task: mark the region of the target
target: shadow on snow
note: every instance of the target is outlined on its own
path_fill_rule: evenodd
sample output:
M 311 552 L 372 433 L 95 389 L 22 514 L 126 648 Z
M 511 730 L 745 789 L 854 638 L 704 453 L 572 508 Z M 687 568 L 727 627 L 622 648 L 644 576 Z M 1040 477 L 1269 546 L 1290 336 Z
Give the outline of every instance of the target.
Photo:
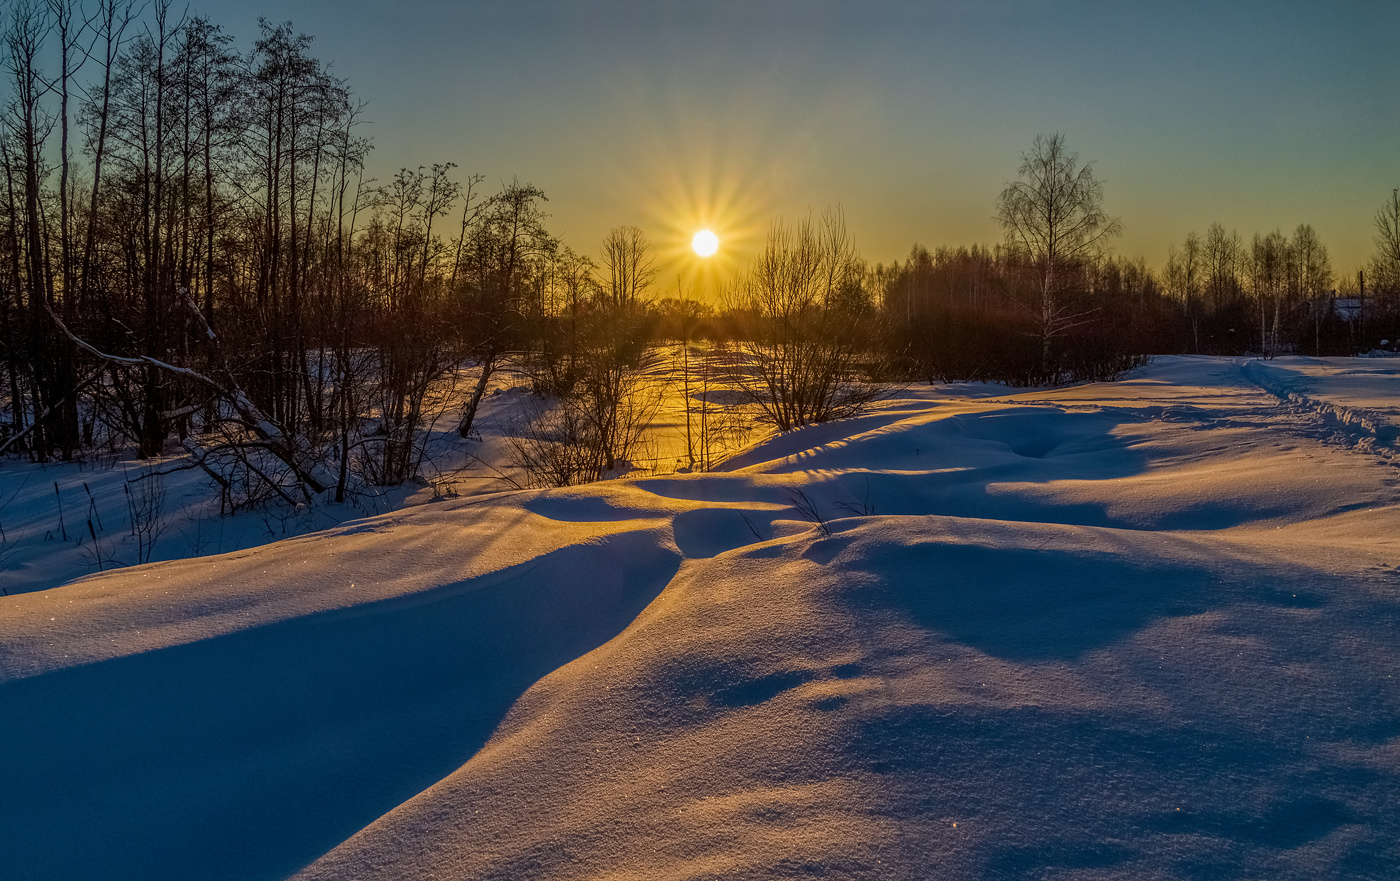
M 515 700 L 539 678 L 615 637 L 666 586 L 681 562 L 654 533 L 638 531 L 562 549 L 501 572 L 406 597 L 291 620 L 198 642 L 0 684 L 8 760 L 0 772 L 7 810 L 0 832 L 7 879 L 78 878 L 96 871 L 105 879 L 284 878 L 465 762 L 484 744 Z

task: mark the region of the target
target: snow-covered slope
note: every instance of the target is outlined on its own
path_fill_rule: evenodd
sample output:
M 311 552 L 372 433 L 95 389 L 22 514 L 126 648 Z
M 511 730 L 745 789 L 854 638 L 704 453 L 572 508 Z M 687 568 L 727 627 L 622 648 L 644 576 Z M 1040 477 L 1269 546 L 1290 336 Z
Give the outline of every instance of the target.
M 914 390 L 857 419 L 780 435 L 732 460 L 725 471 L 445 501 L 222 557 L 154 564 L 0 600 L 0 714 L 5 730 L 0 843 L 7 878 L 527 878 L 1394 878 L 1400 871 L 1400 475 L 1385 449 L 1337 430 L 1329 413 L 1279 397 L 1271 364 L 1164 358 L 1128 382 L 998 397 Z M 1308 361 L 1309 398 L 1362 408 L 1349 362 Z

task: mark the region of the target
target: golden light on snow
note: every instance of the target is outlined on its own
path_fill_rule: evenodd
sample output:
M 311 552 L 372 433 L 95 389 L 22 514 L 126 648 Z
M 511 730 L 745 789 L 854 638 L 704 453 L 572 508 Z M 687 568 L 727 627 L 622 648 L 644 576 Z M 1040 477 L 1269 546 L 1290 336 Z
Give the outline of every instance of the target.
M 712 256 L 718 251 L 719 240 L 715 233 L 707 229 L 703 229 L 695 233 L 691 245 L 697 255 L 707 258 Z

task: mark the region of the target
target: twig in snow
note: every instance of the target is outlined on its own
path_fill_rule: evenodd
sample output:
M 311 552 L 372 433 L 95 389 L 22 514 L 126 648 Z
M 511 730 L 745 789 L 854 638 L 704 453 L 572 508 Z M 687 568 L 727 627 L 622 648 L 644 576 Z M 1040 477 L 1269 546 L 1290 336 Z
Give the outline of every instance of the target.
M 832 534 L 826 520 L 821 514 L 815 502 L 800 489 L 794 489 L 788 494 L 792 504 L 802 518 L 816 527 L 824 537 L 828 537 Z

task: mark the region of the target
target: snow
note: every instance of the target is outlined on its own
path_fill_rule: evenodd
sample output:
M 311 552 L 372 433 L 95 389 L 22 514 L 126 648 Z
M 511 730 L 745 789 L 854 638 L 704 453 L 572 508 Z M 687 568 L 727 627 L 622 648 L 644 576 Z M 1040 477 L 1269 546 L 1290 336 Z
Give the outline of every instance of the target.
M 1251 379 L 1296 408 L 1315 412 L 1329 425 L 1384 456 L 1393 457 L 1397 452 L 1397 440 L 1400 436 L 1400 396 L 1395 392 L 1400 386 L 1400 363 L 1395 360 L 1298 358 L 1280 362 L 1248 364 Z
M 1270 362 L 1163 357 L 1123 382 L 1034 391 L 959 386 L 909 387 L 857 418 L 769 437 L 707 474 L 649 474 L 575 488 L 445 498 L 216 556 L 155 562 L 0 598 L 0 710 L 5 732 L 0 839 L 7 879 L 476 878 L 1392 878 L 1400 874 L 1400 481 L 1395 446 L 1397 367 L 1385 359 L 1280 358 Z M 42 477 L 5 463 L 0 492 Z

